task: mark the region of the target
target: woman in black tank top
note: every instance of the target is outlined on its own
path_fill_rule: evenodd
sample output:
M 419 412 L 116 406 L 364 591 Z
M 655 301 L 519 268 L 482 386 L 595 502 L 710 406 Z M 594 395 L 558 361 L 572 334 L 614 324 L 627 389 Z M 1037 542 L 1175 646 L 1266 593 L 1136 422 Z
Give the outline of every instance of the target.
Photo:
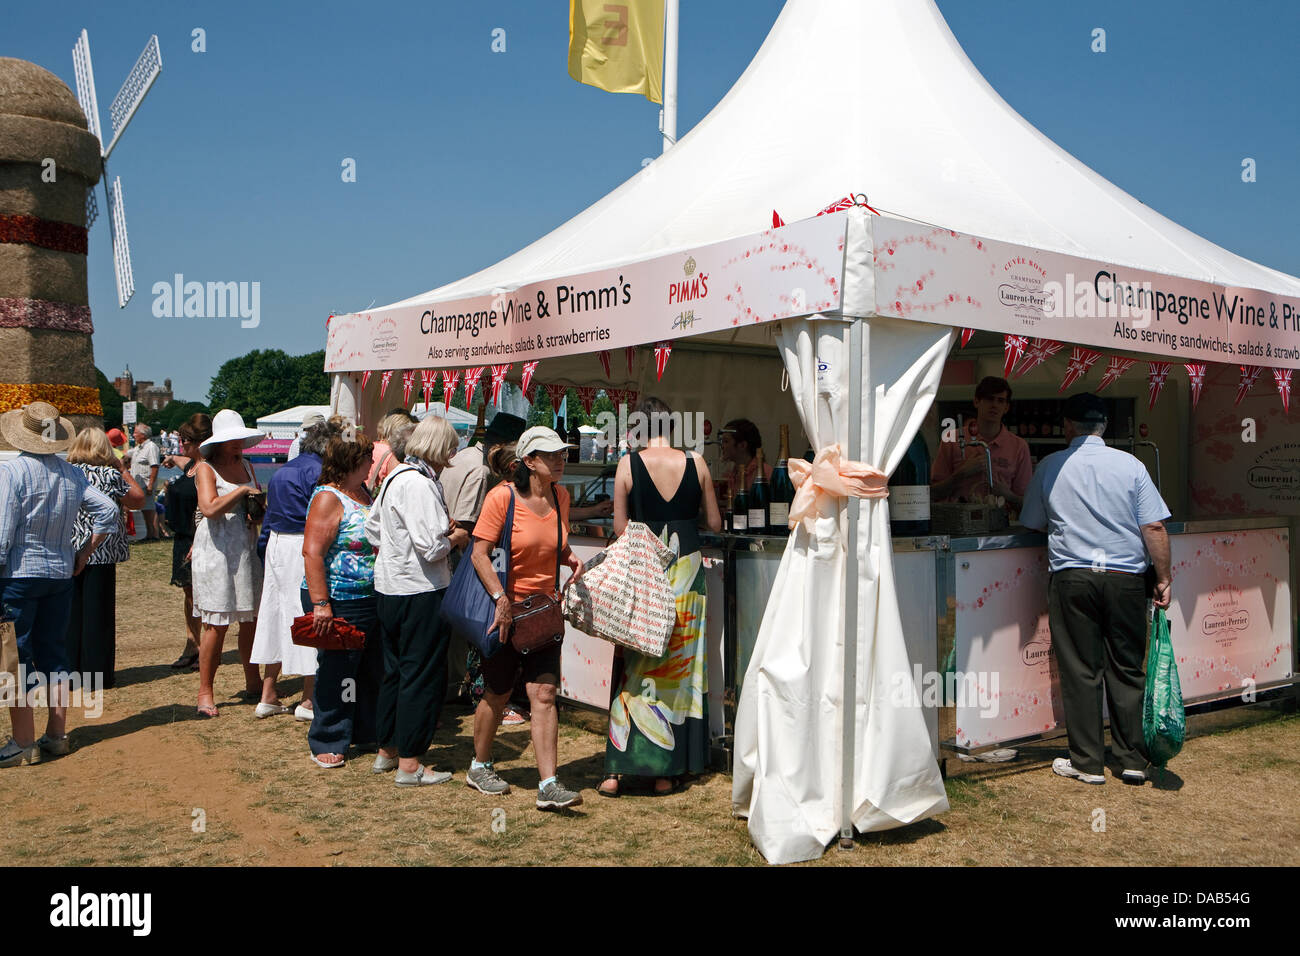
M 616 656 L 611 688 L 610 729 L 606 753 L 606 777 L 597 791 L 604 796 L 618 797 L 623 776 L 654 779 L 653 793 L 671 793 L 680 786 L 682 776 L 706 769 L 709 755 L 704 567 L 700 550 L 699 525 L 702 513 L 710 530 L 717 532 L 722 527 L 708 469 L 696 454 L 671 450 L 668 435 L 653 432 L 645 455 L 633 453 L 619 463 L 615 489 L 615 531 L 621 533 L 629 520 L 643 522 L 679 555 L 666 571 L 676 597 L 677 619 L 665 656 L 656 660 L 623 648 Z M 651 418 L 668 411 L 661 401 L 646 398 L 637 409 Z M 667 481 L 680 474 L 668 497 L 655 484 L 651 468 Z M 682 460 L 681 472 L 664 467 L 680 455 Z

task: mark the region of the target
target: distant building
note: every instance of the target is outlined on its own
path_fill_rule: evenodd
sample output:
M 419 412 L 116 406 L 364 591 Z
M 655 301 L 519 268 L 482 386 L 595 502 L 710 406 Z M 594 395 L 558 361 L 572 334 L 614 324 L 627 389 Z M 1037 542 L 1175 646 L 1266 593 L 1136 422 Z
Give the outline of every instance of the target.
M 171 379 L 164 379 L 163 386 L 156 386 L 152 380 L 135 380 L 128 366 L 113 382 L 115 390 L 124 400 L 139 402 L 147 411 L 160 411 L 174 398 Z

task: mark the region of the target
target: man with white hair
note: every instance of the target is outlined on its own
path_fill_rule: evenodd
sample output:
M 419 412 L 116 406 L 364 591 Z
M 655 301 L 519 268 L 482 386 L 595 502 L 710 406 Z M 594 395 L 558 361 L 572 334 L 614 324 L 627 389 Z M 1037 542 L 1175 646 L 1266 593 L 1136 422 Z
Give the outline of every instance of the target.
M 152 431 L 146 424 L 136 424 L 134 431 L 136 446 L 132 455 L 130 471 L 132 475 L 145 492 L 145 499 L 140 509 L 147 528 L 147 540 L 158 540 L 160 536 L 156 508 L 156 488 L 161 457 L 157 444 L 151 440 Z

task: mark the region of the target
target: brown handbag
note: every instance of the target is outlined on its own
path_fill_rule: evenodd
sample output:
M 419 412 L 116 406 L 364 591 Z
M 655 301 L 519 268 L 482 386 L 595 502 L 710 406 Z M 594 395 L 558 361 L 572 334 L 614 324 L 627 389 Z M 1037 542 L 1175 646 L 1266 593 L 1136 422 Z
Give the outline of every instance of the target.
M 557 497 L 552 484 L 552 492 L 556 517 L 557 538 L 554 594 L 541 593 L 531 594 L 521 600 L 512 602 L 512 624 L 510 634 L 510 643 L 519 654 L 526 654 L 560 644 L 564 640 L 565 624 L 562 607 L 555 595 L 559 589 L 560 555 L 562 547 L 562 530 Z

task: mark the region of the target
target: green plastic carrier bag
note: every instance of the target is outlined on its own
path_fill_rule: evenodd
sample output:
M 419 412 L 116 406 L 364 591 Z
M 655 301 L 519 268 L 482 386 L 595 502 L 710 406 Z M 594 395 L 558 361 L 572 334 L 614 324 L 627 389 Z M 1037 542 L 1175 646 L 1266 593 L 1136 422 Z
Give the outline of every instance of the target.
M 1169 625 L 1163 609 L 1157 609 L 1152 621 L 1148 647 L 1143 712 L 1143 732 L 1148 758 L 1153 765 L 1163 768 L 1182 748 L 1185 738 L 1185 715 L 1176 661 L 1171 641 Z

